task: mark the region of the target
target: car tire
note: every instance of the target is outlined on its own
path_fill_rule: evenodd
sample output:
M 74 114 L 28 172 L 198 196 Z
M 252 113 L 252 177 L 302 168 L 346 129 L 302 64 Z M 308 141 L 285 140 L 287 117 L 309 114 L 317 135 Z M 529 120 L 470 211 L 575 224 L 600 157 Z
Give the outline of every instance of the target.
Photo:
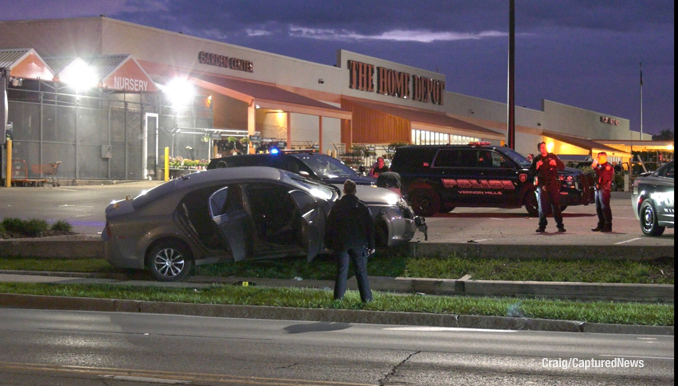
M 408 194 L 411 201 L 412 208 L 417 216 L 429 217 L 439 212 L 441 207 L 441 200 L 439 195 L 432 189 L 428 188 L 429 189 L 417 189 Z
M 189 274 L 193 264 L 189 249 L 181 243 L 172 240 L 162 241 L 156 244 L 149 250 L 147 263 L 150 270 L 155 279 L 159 281 L 168 282 L 179 281 L 185 279 Z
M 456 207 L 445 207 L 440 210 L 440 213 L 448 213 L 453 211 Z
M 641 205 L 639 212 L 640 223 L 640 227 L 642 231 L 645 235 L 652 236 L 659 236 L 664 233 L 665 227 L 659 226 L 656 212 L 654 207 L 651 201 L 645 200 Z
M 524 198 L 524 205 L 530 217 L 539 217 L 539 207 L 538 202 L 535 191 L 533 190 L 527 192 Z

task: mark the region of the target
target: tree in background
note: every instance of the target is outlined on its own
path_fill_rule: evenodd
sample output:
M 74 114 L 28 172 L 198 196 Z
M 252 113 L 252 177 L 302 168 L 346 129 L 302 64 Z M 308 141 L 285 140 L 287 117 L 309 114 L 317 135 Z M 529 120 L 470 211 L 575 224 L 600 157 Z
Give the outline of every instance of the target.
M 669 129 L 665 129 L 656 134 L 652 135 L 652 140 L 674 140 L 674 134 L 673 130 Z

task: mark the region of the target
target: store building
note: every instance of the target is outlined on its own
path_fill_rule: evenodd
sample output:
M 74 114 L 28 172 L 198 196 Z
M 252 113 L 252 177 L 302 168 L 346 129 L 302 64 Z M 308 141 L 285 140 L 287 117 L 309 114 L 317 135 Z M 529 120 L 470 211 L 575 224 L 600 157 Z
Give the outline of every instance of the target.
M 12 122 L 13 158 L 26 161 L 29 177 L 36 177 L 29 165 L 61 161 L 59 174 L 65 180 L 159 178 L 164 147 L 168 147 L 174 160 L 193 161 L 237 153 L 262 151 L 270 147 L 313 148 L 342 157 L 360 148 L 367 154 L 388 155 L 397 143 L 434 144 L 489 141 L 498 145 L 506 138 L 506 104 L 457 94 L 446 89 L 445 75 L 342 50 L 337 53 L 335 65 L 320 64 L 103 17 L 0 22 L 0 67 L 8 72 L 8 122 Z M 536 152 L 536 144 L 544 139 L 557 154 L 588 155 L 604 150 L 614 162 L 631 157 L 624 141 L 644 142 L 651 137 L 629 130 L 629 120 L 544 100 L 541 111 L 516 107 L 516 150 L 525 155 Z M 174 103 L 171 86 L 180 78 L 196 93 L 182 104 Z M 89 68 L 94 73 L 91 87 L 78 89 L 78 75 L 87 71 L 73 68 Z M 182 89 L 178 96 L 189 96 L 189 89 Z

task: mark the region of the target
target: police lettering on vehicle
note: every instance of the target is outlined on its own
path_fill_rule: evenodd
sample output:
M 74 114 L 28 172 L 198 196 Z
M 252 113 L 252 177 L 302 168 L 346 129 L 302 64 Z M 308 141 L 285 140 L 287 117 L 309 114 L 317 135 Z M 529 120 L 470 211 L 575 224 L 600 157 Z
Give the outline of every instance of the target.
M 509 190 L 514 190 L 515 186 L 511 180 L 488 180 L 466 179 L 442 179 L 442 182 L 445 188 L 452 188 L 457 187 L 460 189 L 491 189 L 500 190 L 504 189 Z M 483 192 L 478 194 L 484 194 Z

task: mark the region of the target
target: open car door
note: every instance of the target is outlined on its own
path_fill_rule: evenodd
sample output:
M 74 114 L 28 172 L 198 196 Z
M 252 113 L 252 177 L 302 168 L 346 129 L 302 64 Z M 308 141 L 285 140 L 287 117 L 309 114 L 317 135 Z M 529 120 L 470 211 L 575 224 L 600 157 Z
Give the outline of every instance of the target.
M 244 209 L 242 205 L 242 197 L 238 186 L 227 186 L 213 193 L 209 199 L 209 208 L 211 217 L 218 227 L 223 237 L 227 242 L 235 261 L 239 261 L 245 259 L 251 250 L 252 236 L 248 230 L 249 215 Z
M 314 198 L 305 192 L 297 190 L 289 192 L 296 203 L 301 214 L 302 224 L 301 233 L 302 243 L 307 252 L 307 260 L 311 261 L 320 253 L 322 246 L 325 227 L 325 222 L 326 214 L 322 206 L 318 204 Z

